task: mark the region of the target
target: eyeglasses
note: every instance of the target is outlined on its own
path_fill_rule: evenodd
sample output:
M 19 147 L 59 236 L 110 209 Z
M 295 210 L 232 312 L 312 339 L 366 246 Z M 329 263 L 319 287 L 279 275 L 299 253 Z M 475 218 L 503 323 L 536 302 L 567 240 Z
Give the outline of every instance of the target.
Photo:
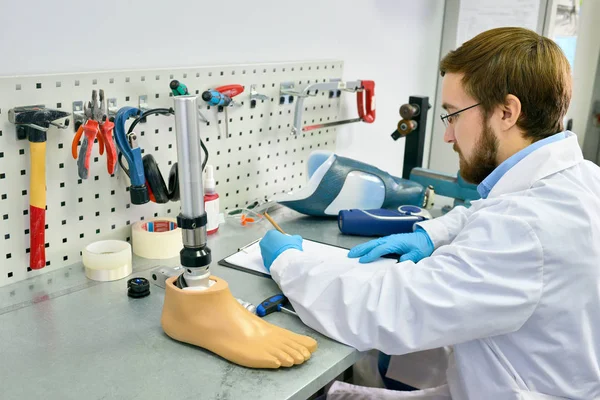
M 475 107 L 481 104 L 482 103 L 478 103 L 476 104 L 468 107 L 455 112 L 450 114 L 443 114 L 439 116 L 447 129 L 448 125 L 453 123 L 458 114 L 462 113 L 462 112 Z

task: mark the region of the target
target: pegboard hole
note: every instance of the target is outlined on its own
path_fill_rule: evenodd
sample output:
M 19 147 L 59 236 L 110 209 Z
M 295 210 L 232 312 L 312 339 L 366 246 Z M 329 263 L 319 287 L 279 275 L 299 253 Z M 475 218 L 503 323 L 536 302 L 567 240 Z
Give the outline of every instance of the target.
M 129 83 L 130 81 L 130 77 L 126 77 L 125 80 L 126 83 Z
M 16 84 L 15 90 L 16 89 L 18 91 L 22 90 L 21 89 L 21 84 Z
M 145 80 L 145 76 L 141 76 L 141 81 L 144 82 Z
M 76 87 L 80 86 L 80 81 L 79 80 L 75 80 L 74 84 Z

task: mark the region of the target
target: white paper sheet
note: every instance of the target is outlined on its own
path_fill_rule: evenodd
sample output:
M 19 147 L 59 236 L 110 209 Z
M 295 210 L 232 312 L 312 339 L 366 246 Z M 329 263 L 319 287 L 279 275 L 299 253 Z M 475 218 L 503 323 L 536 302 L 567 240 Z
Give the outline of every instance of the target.
M 508 26 L 528 28 L 536 32 L 537 28 L 540 4 L 540 0 L 460 0 L 457 34 L 457 47 L 482 32 L 494 28 Z
M 271 275 L 264 266 L 258 241 L 250 246 L 226 258 L 225 261 L 231 264 L 264 274 Z M 307 253 L 319 254 L 321 257 L 337 259 L 343 258 L 347 259 L 347 255 L 349 250 L 304 239 L 303 240 L 303 251 Z

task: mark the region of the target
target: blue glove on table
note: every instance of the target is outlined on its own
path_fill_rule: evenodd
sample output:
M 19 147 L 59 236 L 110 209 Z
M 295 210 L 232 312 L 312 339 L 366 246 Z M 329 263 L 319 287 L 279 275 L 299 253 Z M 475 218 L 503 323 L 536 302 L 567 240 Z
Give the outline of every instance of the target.
M 303 251 L 302 246 L 302 237 L 297 235 L 291 236 L 283 234 L 276 230 L 269 230 L 259 243 L 264 266 L 270 272 L 271 265 L 278 256 L 286 250 L 291 249 L 297 249 Z
M 401 255 L 400 261 L 404 261 L 411 260 L 416 263 L 423 258 L 430 256 L 434 250 L 434 246 L 428 234 L 419 226 L 415 232 L 391 235 L 367 242 L 352 248 L 347 257 L 354 258 L 360 257 L 359 263 L 369 263 L 379 258 L 384 255 L 395 253 Z

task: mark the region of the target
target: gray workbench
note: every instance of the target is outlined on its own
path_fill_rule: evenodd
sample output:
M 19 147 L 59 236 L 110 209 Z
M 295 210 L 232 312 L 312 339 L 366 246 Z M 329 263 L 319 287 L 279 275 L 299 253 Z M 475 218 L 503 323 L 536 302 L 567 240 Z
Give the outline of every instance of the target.
M 307 327 L 295 316 L 279 313 L 266 316 L 268 321 L 298 333 L 311 336 L 317 340 L 319 347 L 310 360 L 303 365 L 275 370 L 257 370 L 240 367 L 202 349 L 174 341 L 164 334 L 159 324 L 165 291 L 151 283 L 151 295 L 142 299 L 131 299 L 126 294 L 126 280 L 135 275 L 150 278 L 150 271 L 159 265 L 178 265 L 178 258 L 166 261 L 146 260 L 134 256 L 134 275 L 119 281 L 101 283 L 85 279 L 82 265 L 78 264 L 32 278 L 0 289 L 0 399 L 228 399 L 306 399 L 359 360 L 362 354 L 353 349 L 325 337 Z M 278 292 L 278 287 L 272 280 L 217 265 L 217 261 L 236 251 L 240 247 L 263 235 L 270 226 L 266 221 L 259 226 L 246 228 L 223 224 L 217 234 L 208 238 L 213 257 L 211 272 L 227 281 L 234 296 L 256 304 L 267 297 Z M 349 248 L 365 239 L 340 235 L 335 220 L 325 220 L 303 216 L 287 209 L 279 209 L 273 214 L 286 232 L 298 234 L 306 238 Z

